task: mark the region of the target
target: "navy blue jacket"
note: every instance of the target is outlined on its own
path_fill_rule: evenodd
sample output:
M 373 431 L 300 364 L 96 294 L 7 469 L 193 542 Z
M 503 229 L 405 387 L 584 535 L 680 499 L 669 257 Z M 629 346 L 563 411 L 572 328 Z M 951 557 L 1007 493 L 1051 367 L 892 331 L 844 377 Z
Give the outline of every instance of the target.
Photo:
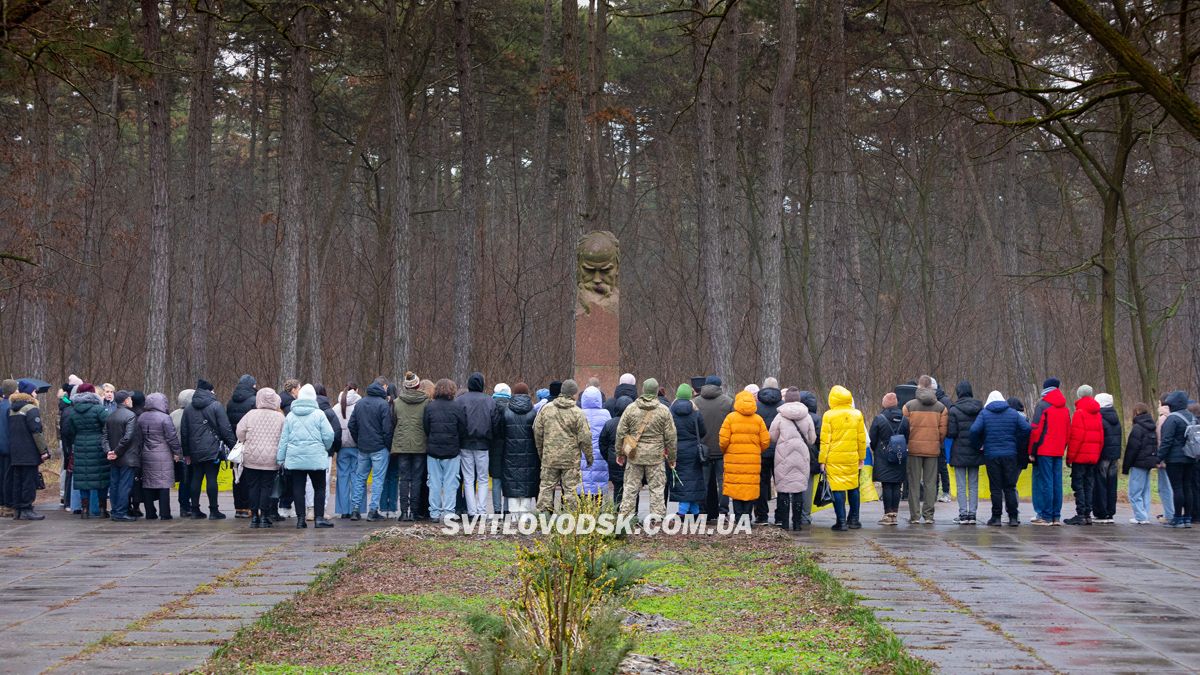
M 770 387 L 761 389 L 757 395 L 757 413 L 763 420 L 768 429 L 778 413 L 778 408 L 783 402 L 782 393 L 780 389 Z M 773 440 L 767 449 L 762 453 L 763 458 L 773 460 L 775 454 L 776 444 Z
M 1025 416 L 1013 409 L 1004 401 L 994 401 L 984 407 L 970 428 L 970 436 L 976 447 L 982 447 L 985 459 L 994 459 L 1017 456 L 1019 447 L 1024 449 L 1032 427 Z
M 348 429 L 360 452 L 373 453 L 391 448 L 394 428 L 390 406 L 386 399 L 387 393 L 383 386 L 373 381 L 366 389 L 366 396 L 356 403 L 348 423 Z
M 434 397 L 425 407 L 422 421 L 426 439 L 427 454 L 434 459 L 451 459 L 458 456 L 463 447 L 467 432 L 467 420 L 463 407 L 455 401 Z
M 1184 454 L 1183 449 L 1186 438 L 1186 428 L 1195 421 L 1187 410 L 1188 398 L 1186 392 L 1176 391 L 1168 395 L 1165 400 L 1170 412 L 1163 423 L 1159 442 L 1158 455 L 1160 461 L 1169 464 L 1189 464 L 1194 462 Z
M 674 402 L 670 408 L 677 434 L 677 453 L 676 472 L 679 479 L 677 483 L 668 470 L 668 479 L 670 498 L 675 501 L 700 502 L 705 501 L 706 487 L 700 453 L 701 440 L 707 434 L 703 416 L 694 407 L 691 400 L 680 399 Z

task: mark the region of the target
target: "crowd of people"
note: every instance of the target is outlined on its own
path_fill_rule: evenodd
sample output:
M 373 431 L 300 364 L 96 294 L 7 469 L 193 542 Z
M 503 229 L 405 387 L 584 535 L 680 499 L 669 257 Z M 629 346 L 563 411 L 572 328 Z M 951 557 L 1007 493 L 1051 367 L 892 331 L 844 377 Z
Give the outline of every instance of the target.
M 954 470 L 960 525 L 976 525 L 980 468 L 985 470 L 992 498 L 989 526 L 1020 525 L 1017 479 L 1032 462 L 1033 525 L 1114 523 L 1118 470 L 1128 474 L 1133 524 L 1150 524 L 1150 470 L 1157 470 L 1165 526 L 1188 529 L 1199 506 L 1200 407 L 1181 390 L 1163 396 L 1156 421 L 1145 403 L 1133 405 L 1132 426 L 1126 438 L 1112 397 L 1083 384 L 1074 391 L 1073 412 L 1057 378 L 1048 378 L 1029 418 L 1021 401 L 994 390 L 980 402 L 968 381 L 958 383 L 953 400 L 926 374 L 887 393 L 869 425 L 848 389 L 834 385 L 821 414 L 817 395 L 769 378 L 729 395 L 718 376 L 694 378 L 676 388 L 672 399 L 653 377 L 640 384 L 627 372 L 607 397 L 594 377 L 583 389 L 571 378 L 534 391 L 525 383 L 487 385 L 481 372 L 470 375 L 463 393 L 452 379 L 432 381 L 408 372 L 398 384 L 379 376 L 362 390 L 351 382 L 330 397 L 324 385 L 288 379 L 278 392 L 243 374 L 223 404 L 212 384 L 204 379 L 178 394 L 172 411 L 166 394 L 99 388 L 72 375 L 58 393 L 58 435 L 62 459 L 62 506 L 83 518 L 171 520 L 173 485 L 181 518 L 226 519 L 218 504 L 221 465 L 232 465 L 235 516 L 264 529 L 294 517 L 296 527 L 334 527 L 326 512 L 351 520 L 416 520 L 554 511 L 583 497 L 610 499 L 621 515 L 637 514 L 639 493 L 648 486 L 649 512 L 663 518 L 674 501 L 679 515 L 734 516 L 768 524 L 775 495 L 774 525 L 795 531 L 810 523 L 813 504 L 833 504 L 836 531 L 859 529 L 862 481 L 880 482 L 884 526 L 898 525 L 900 501 L 907 499 L 909 525 L 933 525 L 936 501 L 949 501 L 949 468 Z M 0 515 L 27 520 L 44 519 L 34 508 L 41 464 L 51 458 L 34 380 L 3 380 L 0 391 Z M 1076 515 L 1062 519 L 1064 461 L 1070 468 Z

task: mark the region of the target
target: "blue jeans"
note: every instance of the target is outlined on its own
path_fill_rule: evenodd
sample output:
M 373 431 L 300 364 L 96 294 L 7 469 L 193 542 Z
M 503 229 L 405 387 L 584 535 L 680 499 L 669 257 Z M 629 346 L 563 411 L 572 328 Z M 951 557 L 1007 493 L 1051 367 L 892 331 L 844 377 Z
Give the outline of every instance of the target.
M 847 517 L 845 501 L 848 495 L 849 504 L 850 508 L 849 513 L 849 520 L 859 520 L 860 498 L 860 491 L 858 487 L 853 489 L 845 491 L 832 491 L 833 503 L 836 519 L 838 523 L 843 523 L 847 522 Z
M 80 502 L 80 511 L 82 508 L 82 501 L 85 497 L 89 502 L 89 514 L 95 516 L 101 515 L 102 506 L 101 497 L 103 492 L 105 497 L 107 497 L 106 492 L 99 489 L 92 489 L 88 490 L 74 490 L 74 494 L 79 496 Z
M 343 447 L 338 451 L 336 462 L 337 472 L 334 513 L 341 515 L 349 515 L 353 509 L 353 498 L 355 481 L 357 473 L 359 454 L 356 447 Z
M 380 502 L 380 510 L 386 512 L 398 512 L 399 454 L 390 454 L 386 478 Z
M 1063 457 L 1037 456 L 1034 463 L 1033 480 L 1033 503 L 1035 512 L 1040 519 L 1047 521 L 1060 519 L 1063 499 L 1062 482 L 1062 475 Z
M 1174 505 L 1174 493 L 1171 486 L 1169 478 L 1165 469 L 1156 469 L 1159 492 L 1159 496 L 1163 507 L 1164 517 L 1168 522 L 1174 519 L 1175 514 Z
M 370 503 L 369 507 L 372 511 L 378 509 L 385 482 L 389 459 L 389 453 L 387 449 L 380 449 L 369 453 L 360 451 L 355 479 L 355 487 L 352 505 L 353 510 L 361 511 L 365 494 L 365 488 L 368 474 L 372 475 Z
M 679 502 L 678 515 L 698 515 L 700 512 L 700 502 Z
M 460 458 L 439 459 L 432 457 L 427 457 L 427 480 L 429 489 L 430 517 L 434 520 L 441 520 L 443 516 L 455 515 L 455 502 L 460 482 Z
M 503 495 L 502 494 L 502 481 L 498 478 L 491 478 L 491 484 L 493 511 L 494 513 L 499 514 L 505 512 Z
M 1134 467 L 1130 469 L 1128 485 L 1128 496 L 1133 512 L 1134 518 L 1139 521 L 1150 521 L 1149 513 L 1151 506 L 1151 494 L 1149 478 L 1150 469 L 1138 468 Z
M 111 503 L 111 512 L 113 516 L 122 517 L 128 516 L 130 497 L 133 486 L 136 469 L 129 467 L 111 466 L 110 474 L 109 499 Z

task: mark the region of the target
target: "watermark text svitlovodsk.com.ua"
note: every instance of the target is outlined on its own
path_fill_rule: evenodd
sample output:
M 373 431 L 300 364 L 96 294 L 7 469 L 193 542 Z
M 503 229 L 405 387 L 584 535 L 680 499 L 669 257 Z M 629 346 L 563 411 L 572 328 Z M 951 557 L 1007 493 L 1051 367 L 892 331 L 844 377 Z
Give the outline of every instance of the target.
M 664 518 L 652 514 L 639 521 L 634 515 L 598 514 L 543 514 L 524 513 L 522 514 L 445 517 L 441 533 L 449 535 L 548 535 L 552 533 L 585 535 L 594 534 L 607 535 L 641 533 L 651 536 L 713 535 L 748 534 L 752 532 L 751 520 L 748 515 L 737 518 L 723 514 L 711 525 L 706 515 L 669 515 Z

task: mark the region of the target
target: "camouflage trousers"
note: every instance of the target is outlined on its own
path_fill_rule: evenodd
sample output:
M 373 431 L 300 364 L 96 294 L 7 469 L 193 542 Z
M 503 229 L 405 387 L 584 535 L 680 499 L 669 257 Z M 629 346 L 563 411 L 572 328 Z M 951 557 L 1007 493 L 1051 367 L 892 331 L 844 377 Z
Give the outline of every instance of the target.
M 554 498 L 556 485 L 562 484 L 564 506 L 567 501 L 575 505 L 578 500 L 577 493 L 582 483 L 581 472 L 578 466 L 567 468 L 556 468 L 543 466 L 541 467 L 539 492 L 536 507 L 539 512 L 554 512 Z
M 649 488 L 650 504 L 650 512 L 660 517 L 666 516 L 666 501 L 665 497 L 666 477 L 665 465 L 661 462 L 651 465 L 644 465 L 632 463 L 627 463 L 625 468 L 623 494 L 620 510 L 621 515 L 633 514 L 644 479 Z

